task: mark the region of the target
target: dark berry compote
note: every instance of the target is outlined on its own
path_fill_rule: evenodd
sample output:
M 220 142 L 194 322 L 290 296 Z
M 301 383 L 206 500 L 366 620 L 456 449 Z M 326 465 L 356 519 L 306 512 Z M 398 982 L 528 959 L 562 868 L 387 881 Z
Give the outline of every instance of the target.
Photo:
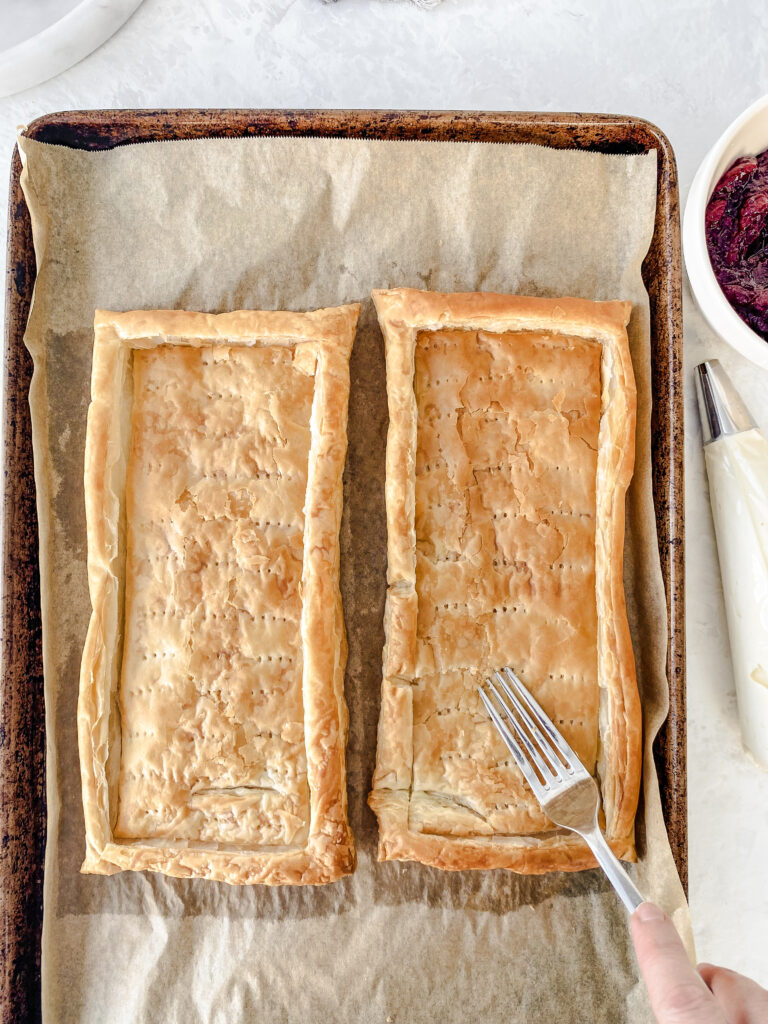
M 768 341 L 768 149 L 759 155 L 739 158 L 720 178 L 706 209 L 706 238 L 710 259 L 717 279 L 727 299 L 742 319 L 756 332 Z

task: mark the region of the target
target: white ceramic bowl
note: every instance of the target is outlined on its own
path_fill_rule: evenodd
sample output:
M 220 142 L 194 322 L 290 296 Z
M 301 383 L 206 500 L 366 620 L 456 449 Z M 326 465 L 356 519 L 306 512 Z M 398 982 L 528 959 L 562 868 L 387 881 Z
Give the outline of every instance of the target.
M 29 0 L 0 0 L 0 39 L 13 41 L 18 35 L 19 39 L 12 45 L 0 43 L 0 97 L 11 95 L 48 80 L 79 62 L 99 47 L 117 31 L 140 4 L 142 0 L 45 0 L 32 9 Z M 24 28 L 33 29 L 33 34 L 25 38 Z
M 723 173 L 738 157 L 760 153 L 768 148 L 768 95 L 752 105 L 730 125 L 703 160 L 693 180 L 686 204 L 683 222 L 683 249 L 687 272 L 696 301 L 707 321 L 720 337 L 743 355 L 768 370 L 768 342 L 753 331 L 733 309 L 719 286 L 710 261 L 705 238 L 705 210 L 712 191 Z

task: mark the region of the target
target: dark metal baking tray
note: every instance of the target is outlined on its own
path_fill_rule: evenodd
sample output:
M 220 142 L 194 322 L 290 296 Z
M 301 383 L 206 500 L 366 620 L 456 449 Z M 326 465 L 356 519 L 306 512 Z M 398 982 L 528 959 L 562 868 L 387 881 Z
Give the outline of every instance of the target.
M 687 883 L 686 755 L 685 708 L 682 317 L 679 199 L 675 158 L 667 138 L 652 124 L 634 117 L 569 113 L 482 112 L 214 110 L 134 110 L 61 112 L 40 117 L 27 128 L 29 138 L 80 149 L 99 150 L 142 141 L 189 138 L 283 135 L 512 142 L 626 154 L 656 150 L 658 157 L 658 200 L 653 238 L 642 272 L 650 296 L 653 394 L 652 449 L 655 506 L 669 623 L 668 669 L 671 709 L 655 748 L 664 813 L 672 850 L 684 887 Z M 40 1021 L 40 946 L 45 835 L 45 742 L 37 524 L 28 395 L 32 366 L 23 338 L 36 274 L 29 216 L 19 183 L 21 164 L 15 151 L 11 168 L 4 369 L 5 479 L 2 568 L 4 585 L 0 686 L 0 868 L 3 926 L 0 936 L 0 1011 L 2 1021 Z

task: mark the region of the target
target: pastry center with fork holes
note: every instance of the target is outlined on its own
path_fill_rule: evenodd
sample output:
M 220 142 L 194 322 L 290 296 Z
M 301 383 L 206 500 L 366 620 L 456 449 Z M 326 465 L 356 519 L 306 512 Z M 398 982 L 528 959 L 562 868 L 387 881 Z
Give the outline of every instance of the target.
M 595 772 L 598 737 L 597 616 L 595 589 L 595 526 L 597 454 L 600 419 L 601 346 L 592 340 L 532 330 L 501 334 L 462 330 L 421 331 L 416 342 L 414 387 L 418 410 L 416 478 L 416 587 L 418 603 L 416 673 L 413 688 L 413 786 L 409 809 L 409 828 L 425 833 L 454 835 L 531 834 L 551 828 L 481 706 L 475 689 L 486 671 L 512 663 L 590 772 Z

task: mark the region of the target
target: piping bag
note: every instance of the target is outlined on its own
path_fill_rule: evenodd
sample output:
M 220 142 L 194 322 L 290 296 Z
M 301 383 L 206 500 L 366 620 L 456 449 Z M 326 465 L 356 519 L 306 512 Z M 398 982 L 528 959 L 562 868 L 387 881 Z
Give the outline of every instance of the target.
M 702 426 L 704 451 L 722 580 L 742 739 L 747 750 L 763 767 L 768 768 L 768 441 L 759 430 L 718 360 L 714 359 L 697 365 L 695 372 L 697 395 Z

